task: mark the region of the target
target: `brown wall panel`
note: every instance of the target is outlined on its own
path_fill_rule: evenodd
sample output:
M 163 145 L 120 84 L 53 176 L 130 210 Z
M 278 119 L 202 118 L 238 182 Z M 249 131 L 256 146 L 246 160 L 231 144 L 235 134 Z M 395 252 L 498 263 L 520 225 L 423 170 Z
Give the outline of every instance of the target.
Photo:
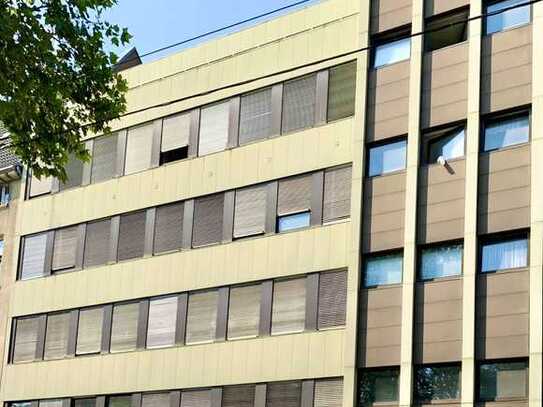
M 404 236 L 405 200 L 405 172 L 396 174 L 370 178 L 365 181 L 365 187 L 363 223 L 363 252 L 372 252 L 403 247 Z
M 401 322 L 401 303 L 402 291 L 401 287 L 396 286 L 374 289 L 364 289 L 360 293 L 359 336 L 359 367 L 395 366 L 399 364 L 400 360 Z
M 416 364 L 450 362 L 461 360 L 462 356 L 462 278 L 448 280 L 424 282 L 417 283 L 416 287 L 414 345 L 414 360 Z
M 412 0 L 371 0 L 371 32 L 374 33 L 386 31 L 392 28 L 411 23 L 412 13 Z
M 478 359 L 492 359 L 528 356 L 529 332 L 529 270 L 518 271 L 487 274 L 480 274 L 477 281 L 476 328 L 476 351 Z
M 462 238 L 464 233 L 465 163 L 464 159 L 449 162 L 449 168 L 438 165 L 432 165 L 421 167 L 419 174 L 418 219 L 418 242 L 421 244 Z
M 479 175 L 478 230 L 480 234 L 490 233 L 530 226 L 530 161 L 530 146 L 527 145 L 515 148 L 509 148 L 480 155 Z
M 410 62 L 409 60 L 401 62 L 369 71 L 368 86 L 368 108 L 367 141 L 375 141 L 407 133 L 408 128 L 409 76 Z
M 427 128 L 460 120 L 466 118 L 467 112 L 468 42 L 463 43 L 426 53 L 423 60 L 422 98 L 421 111 L 421 127 Z
M 458 8 L 469 5 L 469 0 L 425 0 L 425 16 L 427 17 L 435 15 L 449 11 Z
M 481 113 L 487 113 L 527 104 L 531 102 L 532 64 L 532 26 L 528 25 L 523 27 L 506 31 L 483 37 L 482 48 L 481 101 Z

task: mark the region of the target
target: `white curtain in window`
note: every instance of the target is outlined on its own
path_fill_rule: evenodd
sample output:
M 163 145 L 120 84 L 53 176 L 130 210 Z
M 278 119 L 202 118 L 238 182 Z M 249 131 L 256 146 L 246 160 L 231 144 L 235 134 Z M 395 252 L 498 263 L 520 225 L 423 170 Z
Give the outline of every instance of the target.
M 508 269 L 526 267 L 528 258 L 528 243 L 527 239 L 517 239 L 506 241 L 487 244 L 483 246 L 482 253 L 482 263 L 481 272 L 487 272 Z

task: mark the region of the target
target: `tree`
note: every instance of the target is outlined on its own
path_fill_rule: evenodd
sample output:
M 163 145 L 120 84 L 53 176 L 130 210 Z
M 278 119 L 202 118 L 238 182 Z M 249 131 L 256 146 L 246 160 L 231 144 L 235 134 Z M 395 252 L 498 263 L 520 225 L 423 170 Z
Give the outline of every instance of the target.
M 118 56 L 105 51 L 105 46 L 110 43 L 116 46 L 127 44 L 131 38 L 127 30 L 103 20 L 104 11 L 116 4 L 117 0 L 0 0 L 0 120 L 10 132 L 13 152 L 38 176 L 53 176 L 66 180 L 64 167 L 71 155 L 85 161 L 89 160 L 90 156 L 82 141 L 83 136 L 108 132 L 108 123 L 126 110 L 125 93 L 127 89 L 126 81 L 113 68 Z

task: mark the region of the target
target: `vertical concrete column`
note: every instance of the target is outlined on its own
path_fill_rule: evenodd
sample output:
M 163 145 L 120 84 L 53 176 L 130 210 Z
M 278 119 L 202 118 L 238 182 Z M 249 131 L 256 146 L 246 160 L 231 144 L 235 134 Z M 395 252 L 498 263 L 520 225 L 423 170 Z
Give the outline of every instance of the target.
M 477 256 L 477 207 L 480 115 L 480 81 L 481 59 L 481 41 L 482 23 L 481 19 L 474 19 L 469 24 L 468 101 L 466 141 L 465 212 L 464 235 L 463 284 L 463 316 L 462 339 L 462 366 L 461 393 L 462 406 L 473 406 L 474 399 L 475 351 L 475 315 Z M 482 0 L 473 0 L 471 4 L 470 11 L 471 17 L 480 16 L 482 12 Z
M 423 51 L 423 35 L 417 35 L 411 38 L 411 51 L 409 89 L 409 111 L 406 178 L 404 253 L 404 263 L 402 293 L 402 311 L 400 373 L 399 404 L 402 407 L 412 406 L 412 399 L 413 367 L 412 361 L 413 357 L 413 329 L 415 284 L 416 280 L 417 250 L 416 240 L 417 222 L 417 200 L 420 139 L 420 109 Z M 424 28 L 424 0 L 413 0 L 412 33 L 416 34 L 422 32 Z

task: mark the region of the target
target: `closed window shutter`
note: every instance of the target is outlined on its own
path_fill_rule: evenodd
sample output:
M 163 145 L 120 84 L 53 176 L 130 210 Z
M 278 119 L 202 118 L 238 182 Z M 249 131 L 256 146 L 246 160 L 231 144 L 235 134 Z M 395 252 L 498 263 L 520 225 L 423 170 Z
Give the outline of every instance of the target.
M 277 214 L 280 216 L 307 211 L 311 209 L 311 195 L 312 175 L 303 175 L 279 181 L 278 190 L 278 201 Z
M 109 259 L 111 227 L 111 220 L 109 219 L 102 220 L 88 223 L 86 227 L 86 232 L 84 252 L 84 267 L 89 267 L 106 264 Z
M 117 396 L 113 397 L 109 397 L 108 400 L 108 407 L 131 407 L 131 396 Z
M 347 271 L 339 271 L 337 272 L 329 272 L 321 274 L 319 280 L 318 315 L 318 328 L 321 329 L 345 325 L 346 313 L 347 276 Z
M 181 407 L 211 407 L 211 390 L 198 390 L 196 391 L 183 391 L 181 397 Z
M 153 138 L 153 131 L 154 127 L 152 123 L 128 129 L 128 132 L 126 150 L 125 171 L 125 175 L 135 173 L 147 169 L 151 167 L 151 161 Z
M 284 84 L 283 107 L 282 132 L 284 133 L 311 127 L 315 124 L 316 89 L 316 73 L 309 76 L 287 82 Z
M 210 291 L 206 292 L 189 294 L 187 321 L 186 334 L 186 343 L 191 344 L 209 342 L 215 340 L 218 300 L 218 291 Z
M 25 237 L 24 244 L 24 249 L 21 274 L 21 280 L 31 279 L 43 276 L 45 271 L 45 261 L 46 253 L 47 233 Z
M 356 75 L 356 62 L 352 62 L 329 69 L 328 111 L 328 121 L 332 121 L 347 117 L 354 115 L 355 103 Z
M 314 407 L 339 407 L 343 406 L 343 379 L 332 379 L 330 380 L 319 380 L 315 382 L 314 399 Z
M 66 175 L 67 177 L 66 182 L 59 182 L 59 189 L 64 190 L 82 185 L 83 169 L 83 162 L 73 155 L 71 154 L 65 167 Z
M 257 336 L 259 332 L 261 285 L 251 285 L 249 286 L 235 287 L 230 289 L 228 323 L 228 339 L 244 338 Z
M 67 354 L 70 320 L 71 312 L 64 312 L 62 313 L 48 315 L 47 319 L 47 323 L 44 352 L 44 359 L 47 360 L 63 358 Z
M 260 186 L 252 187 L 237 190 L 235 196 L 234 234 L 236 238 L 260 234 L 265 232 L 267 201 L 267 187 L 264 185 Z
M 226 149 L 228 141 L 229 117 L 229 109 L 230 103 L 227 101 L 200 109 L 201 111 L 199 141 L 198 155 L 202 156 L 208 154 L 224 150 Z
M 289 381 L 287 382 L 281 382 L 269 383 L 267 387 L 266 407 L 300 407 L 301 399 L 301 388 L 302 386 L 300 381 Z
M 147 338 L 147 348 L 156 348 L 169 346 L 173 346 L 175 342 L 176 325 L 177 315 L 178 298 L 175 296 L 171 297 L 161 298 L 150 300 Z
M 51 192 L 53 177 L 48 177 L 42 176 L 41 179 L 35 178 L 37 177 L 32 176 L 30 183 L 30 187 L 29 196 L 32 198 L 40 195 L 47 194 Z
M 94 183 L 107 180 L 112 178 L 116 175 L 117 152 L 118 135 L 116 133 L 110 135 L 99 137 L 94 139 L 91 174 L 91 182 Z
M 250 384 L 248 385 L 224 386 L 222 392 L 222 407 L 254 407 L 255 389 L 255 385 Z
M 351 166 L 342 168 L 329 170 L 325 171 L 324 186 L 323 219 L 324 223 L 348 217 L 350 216 L 351 188 Z
M 193 246 L 198 247 L 221 242 L 222 238 L 223 220 L 223 216 L 224 194 L 217 194 L 201 198 L 195 199 L 193 230 Z
M 274 282 L 273 293 L 272 320 L 272 334 L 279 334 L 300 332 L 304 330 L 305 326 L 305 314 L 306 278 L 298 278 L 294 279 Z
M 118 261 L 141 257 L 144 255 L 145 235 L 146 211 L 140 211 L 131 214 L 121 215 L 120 220 L 119 234 L 118 251 Z
M 52 266 L 52 270 L 61 270 L 75 267 L 76 255 L 78 239 L 78 227 L 76 226 L 60 229 L 55 231 Z
M 16 322 L 15 342 L 13 352 L 13 363 L 32 361 L 35 360 L 37 344 L 38 342 L 38 334 L 40 317 L 30 317 L 28 318 L 18 318 Z
M 166 392 L 162 392 L 164 393 L 144 394 L 142 397 L 141 407 L 170 407 L 170 394 Z
M 191 113 L 184 113 L 174 116 L 168 117 L 163 120 L 161 148 L 161 152 L 165 152 L 188 146 L 189 141 L 191 118 Z
M 113 310 L 110 352 L 113 353 L 127 351 L 136 349 L 137 341 L 137 334 L 139 311 L 139 303 L 122 304 L 114 305 Z
M 184 204 L 182 202 L 174 204 L 158 207 L 156 212 L 154 246 L 154 253 L 160 253 L 181 248 L 182 244 L 184 209 Z
M 272 126 L 272 93 L 271 88 L 269 88 L 241 96 L 240 113 L 240 118 L 239 141 L 240 145 L 246 144 L 258 140 L 267 138 L 271 134 Z
M 78 355 L 96 353 L 100 352 L 101 348 L 102 329 L 103 317 L 103 308 L 101 307 L 96 308 L 82 309 L 79 313 L 79 318 L 77 336 L 76 354 Z

